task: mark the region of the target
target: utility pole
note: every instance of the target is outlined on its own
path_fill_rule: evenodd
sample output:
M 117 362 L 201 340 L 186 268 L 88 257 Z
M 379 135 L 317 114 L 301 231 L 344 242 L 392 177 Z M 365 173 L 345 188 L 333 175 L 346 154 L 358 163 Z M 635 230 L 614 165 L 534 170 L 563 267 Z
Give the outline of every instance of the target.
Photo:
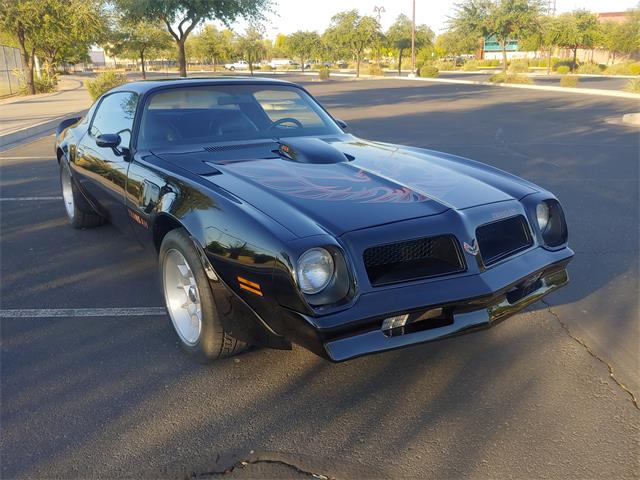
M 411 75 L 414 76 L 416 71 L 415 66 L 415 58 L 416 60 L 415 51 L 415 0 L 413 0 L 412 5 L 412 27 L 411 50 L 411 60 L 412 64 L 411 69 Z

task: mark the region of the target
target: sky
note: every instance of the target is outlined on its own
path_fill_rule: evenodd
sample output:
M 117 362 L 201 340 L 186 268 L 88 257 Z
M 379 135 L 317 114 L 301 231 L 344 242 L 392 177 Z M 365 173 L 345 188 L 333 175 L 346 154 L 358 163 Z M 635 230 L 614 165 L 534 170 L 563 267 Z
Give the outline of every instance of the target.
M 375 15 L 374 6 L 381 6 L 385 9 L 381 14 L 380 23 L 385 31 L 399 14 L 403 13 L 411 17 L 412 0 L 273 0 L 278 3 L 275 8 L 276 15 L 269 15 L 269 21 L 265 22 L 265 36 L 274 39 L 277 33 L 289 34 L 298 30 L 314 30 L 320 32 L 324 31 L 329 24 L 331 17 L 337 12 L 356 8 L 362 14 Z M 428 24 L 437 34 L 445 29 L 448 16 L 453 15 L 454 5 L 458 0 L 416 0 L 416 23 L 421 24 Z M 596 12 L 604 12 L 623 11 L 638 5 L 638 0 L 556 0 L 557 13 L 560 13 L 582 8 Z M 243 22 L 238 22 L 231 27 L 237 31 L 242 32 L 245 26 Z

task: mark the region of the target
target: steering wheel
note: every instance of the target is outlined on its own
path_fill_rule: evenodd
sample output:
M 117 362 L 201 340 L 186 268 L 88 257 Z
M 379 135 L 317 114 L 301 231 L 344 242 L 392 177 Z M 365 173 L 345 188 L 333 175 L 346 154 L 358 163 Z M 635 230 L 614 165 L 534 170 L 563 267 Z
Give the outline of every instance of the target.
M 269 129 L 272 129 L 280 126 L 286 123 L 292 123 L 298 128 L 303 128 L 303 124 L 298 120 L 294 118 L 290 117 L 283 117 L 273 122 L 269 127 Z

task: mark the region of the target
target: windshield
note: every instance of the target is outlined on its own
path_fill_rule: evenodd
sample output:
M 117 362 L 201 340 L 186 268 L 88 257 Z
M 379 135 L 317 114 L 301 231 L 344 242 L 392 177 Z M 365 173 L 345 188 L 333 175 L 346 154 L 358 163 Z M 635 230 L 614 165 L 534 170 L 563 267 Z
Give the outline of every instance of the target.
M 155 149 L 188 144 L 206 144 L 244 140 L 253 140 L 300 136 L 314 136 L 341 133 L 340 129 L 313 99 L 302 90 L 294 87 L 271 85 L 216 85 L 212 86 L 178 87 L 153 94 L 147 102 L 143 113 L 137 147 L 141 149 Z

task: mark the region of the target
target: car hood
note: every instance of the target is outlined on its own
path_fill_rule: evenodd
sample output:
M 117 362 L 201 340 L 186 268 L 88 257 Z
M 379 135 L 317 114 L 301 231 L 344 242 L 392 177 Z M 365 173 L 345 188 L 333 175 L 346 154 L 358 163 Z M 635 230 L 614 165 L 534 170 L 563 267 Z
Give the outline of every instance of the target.
M 159 154 L 164 158 L 193 171 L 189 166 L 204 162 L 221 174 L 202 176 L 262 211 L 300 237 L 318 234 L 319 228 L 336 236 L 351 231 L 426 216 L 436 215 L 450 209 L 461 210 L 480 205 L 513 200 L 537 191 L 532 184 L 482 164 L 436 152 L 366 141 L 349 136 L 327 142 L 331 147 L 346 155 L 345 161 L 330 163 L 300 162 L 272 155 L 273 142 L 268 150 L 270 158 L 238 158 L 222 161 L 214 159 L 206 152 L 193 152 L 186 154 Z

